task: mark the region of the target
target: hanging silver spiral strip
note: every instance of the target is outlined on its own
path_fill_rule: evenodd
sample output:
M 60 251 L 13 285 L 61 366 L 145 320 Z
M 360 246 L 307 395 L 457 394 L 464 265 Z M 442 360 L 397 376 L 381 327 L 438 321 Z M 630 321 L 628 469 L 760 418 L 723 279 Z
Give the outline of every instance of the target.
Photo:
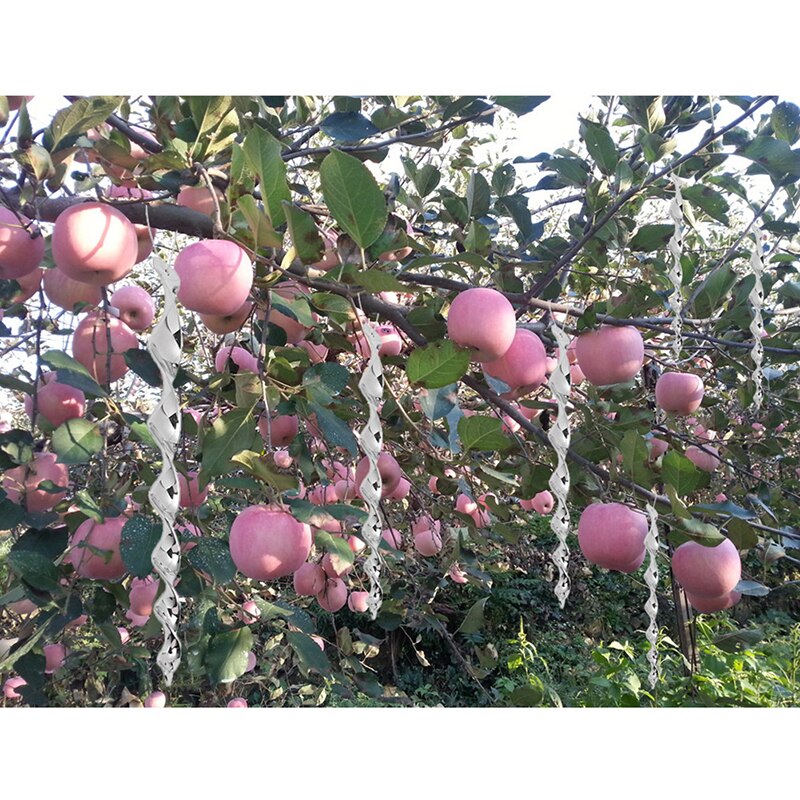
M 650 665 L 649 680 L 651 688 L 654 688 L 659 679 L 658 644 L 658 634 L 659 630 L 657 622 L 658 603 L 657 594 L 658 574 L 657 557 L 659 549 L 658 530 L 657 524 L 658 516 L 656 509 L 649 503 L 645 506 L 649 517 L 649 528 L 645 543 L 648 558 L 648 562 L 645 572 L 645 581 L 649 589 L 649 596 L 645 604 L 645 610 L 649 619 L 649 624 L 646 634 L 646 638 L 650 645 L 647 656 Z
M 177 630 L 180 608 L 180 601 L 175 586 L 180 564 L 180 545 L 174 529 L 174 521 L 178 508 L 179 490 L 178 475 L 174 460 L 175 449 L 180 437 L 181 417 L 178 394 L 172 386 L 181 357 L 181 328 L 176 296 L 180 281 L 177 275 L 155 254 L 152 263 L 162 282 L 165 296 L 163 314 L 149 337 L 147 349 L 158 367 L 162 378 L 162 392 L 159 402 L 147 421 L 147 425 L 161 452 L 163 469 L 149 491 L 149 500 L 162 520 L 162 535 L 152 554 L 152 564 L 165 587 L 152 608 L 162 626 L 164 641 L 157 660 L 167 686 L 171 685 L 173 676 L 179 665 L 181 648 Z
M 558 569 L 559 575 L 555 589 L 555 593 L 563 609 L 570 592 L 570 582 L 567 570 L 569 557 L 569 550 L 567 539 L 569 534 L 570 518 L 567 502 L 570 486 L 570 476 L 567 461 L 567 453 L 570 441 L 570 427 L 567 406 L 571 388 L 570 381 L 570 367 L 567 351 L 571 339 L 553 319 L 549 328 L 559 347 L 558 364 L 550 375 L 548 385 L 557 404 L 557 418 L 551 421 L 548 431 L 548 437 L 557 455 L 558 460 L 557 465 L 549 480 L 549 485 L 556 500 L 556 504 L 551 521 L 551 527 L 559 540 L 559 544 L 550 557 Z
M 755 392 L 752 403 L 755 409 L 759 410 L 763 401 L 763 369 L 762 365 L 764 352 L 762 338 L 765 331 L 762 314 L 765 297 L 762 277 L 764 268 L 759 241 L 760 237 L 756 234 L 754 246 L 750 261 L 750 265 L 755 278 L 755 282 L 748 299 L 752 310 L 752 318 L 750 329 L 754 340 L 751 355 L 754 366 L 752 374 L 752 379 L 755 385 Z
M 378 408 L 384 394 L 384 380 L 383 369 L 379 353 L 381 338 L 372 325 L 365 323 L 363 329 L 369 350 L 369 358 L 358 385 L 360 390 L 368 405 L 369 413 L 367 423 L 357 434 L 360 446 L 369 461 L 369 471 L 358 489 L 367 506 L 368 516 L 362 526 L 361 533 L 370 550 L 364 569 L 370 581 L 370 589 L 367 603 L 372 619 L 376 618 L 381 605 L 382 593 L 380 584 L 381 560 L 379 549 L 382 538 L 383 525 L 380 506 L 383 485 L 378 466 L 378 460 L 383 448 L 383 435 Z
M 673 175 L 672 180 L 675 187 L 675 196 L 669 207 L 669 214 L 675 226 L 674 232 L 668 244 L 668 248 L 672 257 L 672 263 L 668 272 L 669 277 L 673 285 L 673 291 L 670 295 L 670 304 L 673 316 L 672 326 L 673 336 L 673 352 L 676 363 L 680 361 L 682 346 L 682 314 L 684 304 L 683 300 L 682 287 L 683 274 L 681 264 L 681 259 L 683 239 L 682 226 L 683 218 L 681 188 L 682 180 Z

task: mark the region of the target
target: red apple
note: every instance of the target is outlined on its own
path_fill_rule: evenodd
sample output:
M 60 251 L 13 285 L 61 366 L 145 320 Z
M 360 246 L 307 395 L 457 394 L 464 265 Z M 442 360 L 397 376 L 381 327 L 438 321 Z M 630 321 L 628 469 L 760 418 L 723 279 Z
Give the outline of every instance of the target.
M 307 562 L 303 564 L 294 572 L 293 583 L 295 591 L 298 595 L 305 596 L 314 596 L 320 593 L 324 589 L 326 578 L 326 573 L 319 564 L 311 562 Z
M 223 315 L 218 315 L 200 314 L 199 316 L 204 325 L 212 332 L 221 335 L 238 331 L 250 316 L 253 306 L 252 302 L 246 301 L 238 310 L 231 314 Z
M 484 373 L 503 382 L 510 388 L 502 397 L 520 397 L 531 392 L 546 381 L 546 351 L 539 337 L 530 330 L 520 329 L 515 332 L 511 345 L 502 356 L 494 360 L 482 362 Z
M 396 489 L 402 476 L 402 472 L 400 466 L 393 456 L 389 453 L 384 451 L 379 455 L 378 462 L 378 469 L 382 482 L 382 490 L 381 497 L 386 498 Z M 356 486 L 360 495 L 362 484 L 367 477 L 370 468 L 369 459 L 365 456 L 359 462 L 356 468 L 355 480 Z
M 258 428 L 264 441 L 271 443 L 272 447 L 283 448 L 289 446 L 295 439 L 299 432 L 299 424 L 298 417 L 294 415 L 275 415 L 269 420 L 262 414 L 258 422 Z
M 54 429 L 70 419 L 82 417 L 86 411 L 86 399 L 84 394 L 81 390 L 71 386 L 57 382 L 55 372 L 48 372 L 43 375 L 37 391 L 37 411 Z M 25 396 L 24 401 L 26 411 L 31 418 L 33 411 L 33 396 Z
M 325 586 L 322 590 L 316 597 L 318 604 L 325 610 L 331 612 L 339 611 L 346 604 L 348 592 L 346 584 L 339 578 L 327 578 Z
M 186 186 L 182 187 L 178 194 L 176 201 L 178 205 L 192 209 L 200 213 L 205 214 L 210 216 L 216 214 L 216 208 L 212 194 L 207 185 L 199 185 L 195 186 Z M 224 197 L 220 191 L 215 188 L 214 191 L 220 204 L 224 202 Z

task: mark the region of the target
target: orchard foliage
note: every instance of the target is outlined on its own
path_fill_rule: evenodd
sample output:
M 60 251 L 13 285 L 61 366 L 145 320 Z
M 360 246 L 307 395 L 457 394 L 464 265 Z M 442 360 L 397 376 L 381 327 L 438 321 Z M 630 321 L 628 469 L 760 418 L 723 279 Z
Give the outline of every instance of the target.
M 558 358 L 550 324 L 554 320 L 579 340 L 571 348 L 570 449 L 573 579 L 610 567 L 646 599 L 640 578 L 648 501 L 660 512 L 662 589 L 672 581 L 680 618 L 689 606 L 669 570 L 673 549 L 696 611 L 723 611 L 743 594 L 769 606 L 792 597 L 792 571 L 800 558 L 798 437 L 800 110 L 776 97 L 603 97 L 578 119 L 575 139 L 557 151 L 506 157 L 518 117 L 535 113 L 546 97 L 114 97 L 67 97 L 41 131 L 30 124 L 36 98 L 0 97 L 0 384 L 9 414 L 0 434 L 0 668 L 9 704 L 162 704 L 155 661 L 162 631 L 151 610 L 160 589 L 149 558 L 161 529 L 147 496 L 162 464 L 145 421 L 160 388 L 159 370 L 143 346 L 164 294 L 148 261 L 151 251 L 179 272 L 184 359 L 175 381 L 183 411 L 177 456 L 180 490 L 182 703 L 224 705 L 220 692 L 237 693 L 233 705 L 347 702 L 361 696 L 410 703 L 398 686 L 398 662 L 430 667 L 420 642 L 433 640 L 477 692 L 474 702 L 531 704 L 531 691 L 503 691 L 492 606 L 530 572 L 552 585 L 549 480 L 557 461 L 546 434 L 554 413 L 547 378 Z M 356 435 L 369 414 L 357 385 L 369 352 L 364 328 L 377 329 L 386 388 L 380 415 L 384 433 L 382 609 L 374 622 L 366 612 L 361 453 Z M 750 259 L 756 247 L 764 261 L 764 402 L 755 408 Z M 683 341 L 677 361 L 673 349 L 672 219 L 676 178 L 681 180 Z M 538 610 L 518 609 L 533 640 Z M 594 501 L 618 504 L 611 515 L 585 509 Z

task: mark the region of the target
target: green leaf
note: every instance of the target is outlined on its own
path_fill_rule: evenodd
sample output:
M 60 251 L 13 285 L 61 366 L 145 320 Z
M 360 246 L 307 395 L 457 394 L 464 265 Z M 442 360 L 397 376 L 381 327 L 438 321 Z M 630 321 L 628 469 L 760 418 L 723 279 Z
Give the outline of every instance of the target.
M 322 549 L 330 555 L 334 567 L 338 572 L 354 563 L 354 554 L 347 541 L 340 536 L 334 536 L 322 530 L 317 530 L 315 534 L 314 541 L 315 547 Z
M 415 187 L 419 195 L 424 198 L 432 192 L 439 184 L 441 177 L 440 171 L 434 165 L 426 164 L 419 168 L 412 179 Z
M 491 195 L 491 190 L 489 185 L 485 178 L 478 172 L 473 172 L 470 177 L 467 188 L 467 203 L 468 215 L 472 218 L 476 219 L 485 216 L 489 210 Z
M 633 184 L 634 174 L 631 168 L 626 161 L 621 160 L 618 164 L 615 171 L 615 178 L 618 190 L 621 193 L 628 191 Z
M 312 670 L 326 676 L 331 673 L 331 666 L 327 656 L 314 639 L 305 633 L 298 631 L 286 631 L 286 638 L 302 667 L 306 670 Z
M 347 277 L 352 279 L 354 284 L 363 287 L 367 292 L 376 293 L 385 291 L 406 292 L 415 292 L 422 291 L 424 287 L 416 287 L 399 281 L 393 274 L 377 269 L 370 269 L 365 271 L 356 271 Z
M 87 369 L 79 362 L 63 351 L 57 350 L 50 350 L 41 355 L 41 361 L 54 370 L 64 370 L 74 372 L 93 380 L 91 375 Z
M 235 463 L 240 465 L 251 475 L 281 491 L 298 489 L 298 481 L 292 476 L 276 472 L 272 470 L 267 462 L 267 456 L 263 457 L 251 450 L 245 450 L 232 456 L 231 460 Z
M 336 141 L 349 142 L 357 142 L 380 133 L 380 129 L 368 118 L 358 111 L 336 111 L 323 119 L 320 125 L 323 132 Z
M 498 104 L 510 110 L 515 114 L 519 116 L 529 113 L 550 98 L 548 96 L 495 96 L 494 101 Z
M 760 134 L 742 151 L 741 155 L 761 165 L 775 178 L 782 178 L 787 175 L 800 178 L 800 152 L 794 151 L 786 141 L 771 138 Z
M 780 139 L 789 143 L 790 145 L 795 144 L 800 136 L 800 109 L 796 104 L 788 102 L 781 102 L 775 106 L 771 114 L 771 123 L 776 136 Z
M 512 191 L 515 183 L 516 175 L 516 171 L 512 164 L 507 163 L 498 165 L 495 169 L 492 175 L 491 186 L 495 193 L 500 197 L 507 195 Z
M 726 535 L 736 546 L 738 550 L 745 550 L 754 548 L 758 543 L 758 535 L 751 525 L 742 519 L 736 518 L 732 518 L 728 523 L 725 528 Z
M 333 412 L 313 402 L 310 408 L 315 415 L 324 440 L 333 447 L 343 447 L 354 456 L 358 454 L 358 446 L 354 435 L 348 424 Z
M 342 365 L 331 363 L 311 365 L 305 372 L 302 381 L 310 399 L 322 405 L 328 405 L 332 403 L 335 396 L 339 395 L 348 385 L 350 378 L 350 371 Z
M 729 204 L 723 195 L 719 192 L 707 186 L 700 184 L 685 188 L 682 193 L 682 196 L 695 206 L 703 211 L 713 219 L 726 225 L 729 224 L 727 213 L 729 209 Z
M 611 135 L 603 125 L 581 118 L 580 133 L 586 144 L 587 149 L 596 162 L 601 171 L 607 175 L 613 175 L 618 161 L 618 154 Z
M 723 541 L 725 537 L 716 526 L 701 521 L 693 518 L 688 520 L 681 520 L 680 523 L 682 529 L 689 538 L 698 543 L 704 546 L 712 547 L 717 545 Z
M 665 492 L 669 498 L 673 514 L 680 519 L 690 519 L 692 516 L 685 504 L 679 497 L 675 487 L 670 484 L 665 484 Z
M 230 553 L 229 544 L 219 539 L 207 536 L 200 536 L 192 539 L 194 546 L 187 550 L 186 559 L 189 564 L 196 569 L 209 575 L 216 583 L 226 584 L 233 580 L 236 572 L 236 568 Z
M 247 134 L 242 145 L 246 160 L 254 173 L 258 176 L 262 194 L 273 228 L 280 226 L 285 220 L 285 214 L 282 202 L 291 200 L 291 196 L 286 178 L 286 167 L 281 155 L 281 143 L 261 128 L 255 125 Z
M 367 248 L 380 236 L 384 229 L 388 218 L 388 210 L 385 198 L 368 168 L 357 158 L 333 149 L 323 161 L 320 170 L 321 187 L 325 201 L 331 214 L 343 230 L 349 234 L 359 247 Z
M 654 250 L 665 248 L 672 237 L 674 233 L 674 226 L 669 224 L 651 224 L 641 226 L 630 241 L 629 246 L 631 250 L 636 251 L 650 252 Z
M 540 687 L 529 684 L 526 684 L 515 688 L 508 696 L 508 701 L 511 706 L 516 707 L 537 707 L 541 705 L 544 698 L 544 693 Z
M 699 288 L 694 303 L 694 311 L 696 316 L 700 318 L 707 318 L 729 298 L 731 290 L 739 279 L 738 275 L 729 265 L 725 264 L 714 272 L 708 275 Z
M 55 565 L 40 553 L 22 550 L 17 552 L 11 551 L 8 556 L 7 562 L 10 568 L 29 584 L 36 589 L 49 592 L 58 590 L 59 573 Z
M 45 141 L 52 154 L 63 147 L 72 145 L 72 139 L 105 121 L 107 117 L 114 113 L 124 98 L 120 96 L 109 96 L 107 97 L 88 97 L 76 101 L 66 108 L 56 112 L 45 135 Z
M 484 626 L 484 610 L 488 597 L 485 597 L 478 600 L 471 606 L 456 633 L 473 634 L 478 632 Z
M 500 418 L 474 415 L 470 417 L 464 416 L 459 420 L 457 430 L 464 450 L 493 451 L 507 450 L 511 447 L 511 443 L 507 436 L 502 432 L 502 423 Z
M 620 449 L 623 456 L 624 471 L 636 482 L 643 485 L 653 485 L 653 474 L 646 466 L 649 460 L 649 452 L 642 436 L 635 429 L 627 430 L 621 442 Z
M 283 237 L 275 231 L 269 217 L 262 208 L 256 202 L 252 195 L 243 195 L 237 199 L 237 208 L 241 213 L 250 228 L 255 248 L 271 247 L 278 248 L 283 245 Z M 282 207 L 288 204 L 284 200 Z
M 29 147 L 16 153 L 16 159 L 25 170 L 34 176 L 37 181 L 41 182 L 55 174 L 55 169 L 49 152 L 43 147 L 36 143 L 32 143 Z
M 253 449 L 258 435 L 250 409 L 246 408 L 229 411 L 217 418 L 204 436 L 202 459 L 202 474 L 206 475 L 206 480 L 230 470 L 233 456 L 244 451 Z
M 98 425 L 82 418 L 75 418 L 67 421 L 57 428 L 53 434 L 52 439 L 53 448 L 57 454 L 59 462 L 65 464 L 84 464 L 89 462 L 92 457 L 103 450 L 104 440 L 99 431 Z
M 83 391 L 86 396 L 95 397 L 106 397 L 107 393 L 99 385 L 95 380 L 78 372 L 65 369 L 60 369 L 56 371 L 56 378 L 57 382 L 64 385 L 68 385 Z
M 204 663 L 210 679 L 213 683 L 231 683 L 245 674 L 249 654 L 253 645 L 252 631 L 248 625 L 235 630 L 219 633 L 211 637 L 205 654 Z
M 701 476 L 695 465 L 687 458 L 671 449 L 662 456 L 662 479 L 665 484 L 671 484 L 678 496 L 682 497 L 691 493 L 698 486 Z
M 233 97 L 223 96 L 199 96 L 193 95 L 188 97 L 188 104 L 197 132 L 197 142 L 206 137 L 217 128 L 230 111 L 233 105 Z
M 415 349 L 409 356 L 406 367 L 407 376 L 410 383 L 415 384 L 420 384 L 427 388 L 438 388 L 447 386 L 461 378 L 468 371 L 471 356 L 469 351 L 460 348 L 449 340 L 443 340 Z
M 143 515 L 136 515 L 125 523 L 121 533 L 120 554 L 126 569 L 133 576 L 139 578 L 145 578 L 153 572 L 152 553 L 162 536 L 162 525 L 148 517 Z
M 312 264 L 321 260 L 325 249 L 325 245 L 313 217 L 309 214 L 288 201 L 283 201 L 283 207 L 292 243 L 298 256 L 303 264 Z

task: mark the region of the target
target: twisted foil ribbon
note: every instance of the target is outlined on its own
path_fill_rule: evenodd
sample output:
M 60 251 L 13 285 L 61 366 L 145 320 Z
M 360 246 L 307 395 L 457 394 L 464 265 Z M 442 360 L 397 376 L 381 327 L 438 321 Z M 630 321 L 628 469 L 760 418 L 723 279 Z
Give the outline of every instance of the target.
M 646 507 L 649 520 L 649 528 L 645 543 L 648 556 L 648 562 L 645 572 L 645 581 L 650 590 L 648 599 L 645 604 L 645 610 L 649 618 L 649 625 L 645 636 L 650 645 L 647 657 L 650 664 L 649 680 L 651 688 L 654 688 L 659 679 L 658 649 L 658 630 L 657 618 L 658 606 L 657 593 L 658 575 L 657 558 L 659 547 L 657 522 L 658 516 L 656 509 L 649 502 Z
M 175 449 L 180 437 L 181 423 L 179 399 L 173 383 L 181 357 L 181 328 L 176 296 L 180 281 L 177 275 L 158 256 L 152 255 L 152 263 L 162 282 L 165 296 L 163 314 L 149 337 L 147 349 L 158 367 L 162 378 L 162 393 L 159 402 L 147 421 L 147 425 L 162 454 L 162 470 L 148 492 L 149 500 L 162 519 L 162 535 L 152 554 L 152 564 L 164 587 L 153 608 L 155 615 L 162 625 L 164 642 L 156 659 L 167 686 L 171 685 L 173 676 L 180 662 L 180 642 L 177 635 L 180 601 L 175 586 L 180 564 L 180 545 L 174 530 L 174 521 L 178 508 L 179 489 L 178 476 L 174 461 Z
M 556 499 L 556 504 L 551 521 L 551 527 L 559 539 L 559 544 L 550 557 L 559 570 L 559 576 L 555 589 L 555 593 L 563 609 L 570 592 L 570 581 L 567 571 L 569 552 L 567 541 L 570 519 L 567 501 L 570 485 L 570 477 L 567 462 L 567 453 L 570 441 L 570 426 L 567 411 L 567 403 L 570 392 L 570 368 L 567 350 L 570 340 L 568 335 L 552 319 L 550 329 L 559 347 L 558 364 L 549 377 L 548 385 L 557 403 L 557 415 L 548 428 L 548 437 L 557 455 L 558 463 L 549 480 L 549 485 Z
M 668 248 L 672 256 L 672 264 L 668 272 L 669 277 L 672 282 L 674 290 L 670 296 L 670 305 L 673 313 L 672 330 L 674 335 L 673 350 L 675 361 L 679 361 L 682 348 L 682 320 L 681 316 L 683 309 L 682 281 L 683 277 L 681 263 L 682 245 L 683 241 L 682 226 L 683 215 L 681 189 L 682 180 L 673 175 L 671 178 L 675 187 L 675 196 L 670 205 L 669 214 L 675 226 L 674 232 L 668 244 Z
M 755 387 L 753 402 L 754 409 L 759 410 L 763 401 L 763 369 L 762 365 L 764 352 L 762 337 L 765 331 L 762 314 L 765 297 L 762 279 L 764 267 L 760 248 L 758 235 L 756 235 L 754 248 L 751 256 L 750 263 L 755 280 L 754 286 L 748 297 L 753 316 L 750 326 L 750 330 L 754 339 L 751 355 L 754 366 L 752 377 Z
M 383 369 L 379 353 L 381 338 L 373 326 L 367 323 L 362 327 L 369 349 L 369 358 L 358 385 L 361 392 L 368 404 L 369 414 L 366 424 L 357 434 L 358 441 L 369 462 L 369 471 L 359 487 L 359 492 L 367 507 L 368 516 L 362 526 L 361 536 L 371 549 L 363 569 L 371 581 L 367 605 L 373 620 L 377 617 L 381 604 L 382 594 L 380 583 L 381 557 L 379 551 L 383 527 L 380 506 L 382 491 L 382 481 L 378 466 L 378 460 L 383 448 L 383 436 L 378 407 L 383 397 L 384 387 Z

